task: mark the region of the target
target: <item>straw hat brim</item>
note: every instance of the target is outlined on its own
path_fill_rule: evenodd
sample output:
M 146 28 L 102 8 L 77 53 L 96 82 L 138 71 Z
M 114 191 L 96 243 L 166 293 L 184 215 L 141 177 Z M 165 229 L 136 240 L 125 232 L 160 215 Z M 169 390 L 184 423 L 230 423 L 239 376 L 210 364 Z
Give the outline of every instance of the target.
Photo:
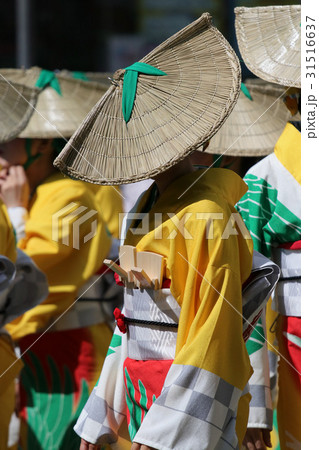
M 235 25 L 239 49 L 244 62 L 252 73 L 265 80 L 287 86 L 301 87 L 301 9 L 300 5 L 284 5 L 280 6 L 252 7 L 253 8 L 239 7 L 235 8 Z
M 79 126 L 87 114 L 97 101 L 101 98 L 105 91 L 105 85 L 98 83 L 85 81 L 57 74 L 56 76 L 60 85 L 62 96 L 50 86 L 43 88 L 39 94 L 37 106 L 28 123 L 24 130 L 19 135 L 20 138 L 69 138 Z M 38 67 L 34 67 L 26 70 L 20 69 L 1 69 L 0 74 L 2 74 L 11 81 L 18 82 L 29 87 L 34 86 L 42 70 Z
M 83 75 L 88 79 L 82 81 L 96 82 L 104 85 L 108 87 L 106 88 L 109 88 L 111 84 L 111 80 L 113 75 L 113 73 L 109 72 L 83 72 Z M 74 72 L 71 71 L 66 69 L 62 69 L 64 70 L 59 71 L 59 74 L 63 76 L 68 76 L 72 78 L 74 78 Z
M 238 98 L 240 86 L 240 67 L 239 62 L 232 48 L 219 31 L 212 26 L 210 14 L 205 13 L 199 19 L 183 29 L 156 48 L 141 61 L 159 69 L 168 75 L 162 76 L 139 75 L 134 106 L 130 120 L 126 124 L 122 111 L 122 98 L 124 70 L 117 71 L 114 76 L 116 85 L 112 85 L 102 98 L 92 110 L 80 127 L 70 140 L 54 163 L 61 171 L 73 177 L 98 184 L 112 185 L 134 182 L 152 177 L 170 168 L 198 148 L 218 131 L 232 110 Z
M 210 141 L 208 146 L 205 151 L 209 153 L 218 154 L 223 154 L 230 156 L 240 156 L 255 157 L 267 155 L 271 153 L 287 122 L 292 119 L 292 115 L 283 103 L 283 95 L 286 88 L 260 80 L 246 80 L 245 83 L 253 100 L 250 100 L 241 90 L 238 101 L 228 119 L 218 132 Z
M 0 77 L 0 142 L 6 142 L 15 139 L 26 126 L 30 118 L 34 111 L 40 91 L 38 88 L 32 88 L 16 83 L 12 83 L 4 78 Z

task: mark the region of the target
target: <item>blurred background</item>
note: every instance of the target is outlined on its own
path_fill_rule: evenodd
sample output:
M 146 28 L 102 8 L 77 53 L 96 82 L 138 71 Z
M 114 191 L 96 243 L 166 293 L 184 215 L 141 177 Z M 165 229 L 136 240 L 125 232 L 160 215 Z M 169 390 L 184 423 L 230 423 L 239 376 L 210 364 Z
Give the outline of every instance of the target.
M 140 59 L 157 45 L 207 11 L 211 13 L 214 25 L 225 35 L 238 54 L 235 36 L 233 9 L 238 6 L 264 6 L 278 4 L 300 4 L 300 1 L 288 0 L 273 1 L 265 0 L 69 0 L 41 0 L 0 0 L 0 67 L 28 67 L 36 65 L 49 70 L 66 69 L 77 71 L 111 72 L 129 65 Z M 243 66 L 243 80 L 252 74 Z

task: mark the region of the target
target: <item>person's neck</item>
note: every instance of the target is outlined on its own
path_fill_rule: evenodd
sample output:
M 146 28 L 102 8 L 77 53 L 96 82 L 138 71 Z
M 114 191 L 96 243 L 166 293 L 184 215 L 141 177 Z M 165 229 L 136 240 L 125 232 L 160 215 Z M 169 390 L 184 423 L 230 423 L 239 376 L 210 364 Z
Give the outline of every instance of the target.
M 153 177 L 159 191 L 160 196 L 170 184 L 177 179 L 186 174 L 194 172 L 194 168 L 188 156 L 186 158 L 172 167 L 165 171 Z

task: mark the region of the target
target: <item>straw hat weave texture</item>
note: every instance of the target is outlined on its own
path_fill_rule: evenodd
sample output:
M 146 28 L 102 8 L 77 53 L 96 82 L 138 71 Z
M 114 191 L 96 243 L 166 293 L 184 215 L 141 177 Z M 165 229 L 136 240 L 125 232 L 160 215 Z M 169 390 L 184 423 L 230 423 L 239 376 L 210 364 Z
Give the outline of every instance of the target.
M 236 33 L 240 52 L 245 63 L 250 70 L 256 75 L 264 80 L 277 83 L 281 85 L 288 86 L 301 87 L 301 9 L 300 5 L 284 5 L 280 6 L 252 7 L 254 8 L 241 7 L 235 8 L 236 20 L 235 19 Z
M 249 79 L 244 82 L 251 96 L 251 99 L 247 97 L 243 91 L 241 91 L 238 101 L 228 119 L 218 132 L 211 140 L 205 152 L 219 154 L 223 154 L 231 156 L 263 156 L 271 153 L 287 122 L 292 119 L 292 115 L 284 104 L 283 99 L 285 88 L 262 80 Z
M 5 142 L 14 139 L 26 126 L 35 108 L 40 90 L 34 87 L 32 88 L 16 83 L 12 83 L 8 81 L 0 76 L 0 142 Z
M 106 85 L 108 87 L 110 87 L 113 74 L 114 73 L 108 72 L 82 72 L 72 71 L 65 69 L 62 70 L 58 72 L 58 74 L 63 76 L 67 76 L 73 78 L 77 78 L 85 80 L 83 81 L 95 82 Z
M 234 51 L 219 31 L 211 25 L 211 15 L 205 13 L 199 19 L 183 29 L 156 48 L 140 61 L 165 72 L 165 76 L 139 74 L 135 99 L 130 120 L 126 123 L 123 117 L 122 106 L 123 79 L 125 70 L 120 70 L 114 73 L 114 83 L 92 110 L 56 160 L 54 164 L 65 173 L 73 177 L 99 184 L 120 184 L 133 182 L 149 178 L 168 169 L 198 148 L 216 133 L 232 110 L 239 95 L 240 83 L 240 65 Z
M 19 136 L 20 138 L 69 138 L 79 126 L 87 114 L 94 105 L 101 97 L 105 91 L 105 86 L 101 84 L 93 82 L 88 82 L 57 74 L 56 75 L 62 95 L 50 86 L 43 88 L 39 95 L 37 106 L 27 126 Z M 9 80 L 22 84 L 29 87 L 34 87 L 39 77 L 41 70 L 38 66 L 26 70 L 22 69 L 0 69 L 0 73 Z

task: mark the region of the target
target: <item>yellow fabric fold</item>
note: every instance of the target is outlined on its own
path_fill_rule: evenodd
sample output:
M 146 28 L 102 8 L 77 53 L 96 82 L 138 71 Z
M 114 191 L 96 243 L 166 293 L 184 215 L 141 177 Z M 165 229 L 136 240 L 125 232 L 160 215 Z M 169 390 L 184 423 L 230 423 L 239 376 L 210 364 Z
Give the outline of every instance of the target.
M 289 171 L 299 184 L 301 184 L 301 134 L 293 124 L 287 123 L 284 129 L 275 146 L 274 152 L 276 156 L 284 167 Z
M 6 449 L 8 440 L 8 428 L 15 405 L 15 378 L 19 373 L 23 366 L 22 361 L 16 357 L 10 338 L 3 333 L 0 333 L 0 414 L 0 449 Z M 0 198 L 0 255 L 4 255 L 12 261 L 15 262 L 17 254 L 16 253 L 15 239 L 12 226 L 5 206 Z
M 170 291 L 181 307 L 176 352 L 174 363 L 192 365 L 212 372 L 242 390 L 245 386 L 251 374 L 250 362 L 242 336 L 242 285 L 251 272 L 253 247 L 252 239 L 245 239 L 236 224 L 231 227 L 232 231 L 228 239 L 224 238 L 226 229 L 230 230 L 231 215 L 236 213 L 234 206 L 248 188 L 238 175 L 228 169 L 211 169 L 205 172 L 201 170 L 181 177 L 173 182 L 162 194 L 149 212 L 149 232 L 143 236 L 128 231 L 125 244 L 136 246 L 138 251 L 150 251 L 163 255 L 166 264 L 164 277 L 171 279 Z M 137 212 L 141 211 L 151 193 L 152 187 L 144 194 Z M 219 216 L 210 222 L 200 217 L 207 214 L 211 217 Z M 176 225 L 184 221 L 186 231 L 178 229 Z M 160 213 L 163 219 L 162 226 L 157 223 Z M 170 219 L 168 214 L 175 214 L 175 219 Z M 195 181 L 195 183 L 183 196 L 183 194 Z M 244 228 L 240 217 L 236 216 Z M 143 227 L 142 222 L 137 229 Z
M 86 183 L 89 188 L 91 189 L 95 196 L 96 203 L 98 210 L 106 224 L 109 231 L 114 238 L 119 238 L 119 233 L 121 226 L 121 215 L 123 212 L 123 204 L 119 186 L 103 186 L 97 185 L 90 183 Z
M 110 247 L 110 239 L 107 235 L 104 224 L 99 214 L 84 222 L 78 227 L 79 249 L 73 248 L 75 234 L 72 225 L 79 218 L 78 214 L 72 221 L 67 218 L 63 226 L 63 221 L 72 211 L 83 205 L 86 209 L 82 214 L 97 209 L 93 193 L 88 188 L 85 183 L 69 179 L 58 173 L 53 175 L 38 187 L 33 197 L 29 212 L 29 217 L 25 229 L 26 236 L 18 242 L 18 246 L 31 257 L 40 269 L 47 275 L 49 287 L 49 297 L 39 305 L 25 313 L 6 326 L 13 339 L 17 340 L 26 335 L 40 331 L 69 308 L 76 298 L 78 289 L 101 267 Z M 53 239 L 52 230 L 52 221 L 55 214 L 59 214 L 57 240 Z M 85 243 L 85 239 L 92 230 L 92 222 L 96 219 L 97 223 L 95 236 Z M 63 244 L 62 237 L 70 236 L 68 245 Z M 73 203 L 77 205 L 70 207 L 61 215 L 61 210 Z
M 2 200 L 0 198 L 0 255 L 3 255 L 7 257 L 12 261 L 15 262 L 17 256 L 15 243 L 15 239 L 12 226 L 8 215 L 6 207 Z

